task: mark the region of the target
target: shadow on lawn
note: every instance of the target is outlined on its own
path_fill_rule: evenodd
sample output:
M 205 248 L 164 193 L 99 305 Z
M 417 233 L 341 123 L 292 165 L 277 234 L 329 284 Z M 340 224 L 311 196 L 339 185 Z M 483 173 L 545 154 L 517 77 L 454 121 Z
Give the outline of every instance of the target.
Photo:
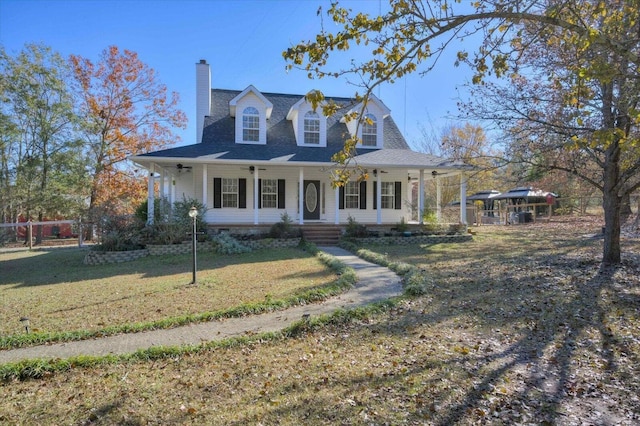
M 185 284 L 189 283 L 192 266 L 191 254 L 156 256 L 150 256 L 130 262 L 90 266 L 82 264 L 88 248 L 54 248 L 50 249 L 39 249 L 32 252 L 7 253 L 0 255 L 0 287 L 7 286 L 15 288 L 115 278 L 137 273 L 142 278 L 162 277 L 166 275 L 185 274 Z M 284 249 L 282 250 L 263 250 L 237 255 L 221 255 L 210 252 L 198 253 L 197 267 L 199 272 L 233 265 L 258 263 L 289 259 L 296 256 L 307 257 L 313 256 L 298 249 Z
M 556 307 L 554 314 L 551 318 L 541 314 L 520 337 L 504 351 L 474 358 L 475 363 L 486 365 L 498 362 L 499 366 L 487 372 L 481 381 L 472 388 L 466 390 L 466 398 L 448 409 L 436 424 L 447 425 L 458 423 L 473 408 L 481 409 L 478 404 L 500 384 L 509 372 L 518 372 L 523 377 L 522 382 L 523 386 L 513 394 L 505 398 L 504 405 L 517 412 L 528 407 L 536 407 L 535 420 L 554 424 L 560 416 L 560 407 L 575 386 L 572 362 L 578 346 L 577 340 L 585 338 L 585 330 L 590 327 L 596 328 L 600 334 L 600 349 L 607 362 L 606 371 L 613 372 L 616 368 L 616 361 L 611 347 L 616 340 L 604 323 L 605 312 L 601 309 L 590 312 L 584 312 L 586 306 L 599 306 L 600 295 L 604 287 L 609 286 L 612 278 L 609 270 L 602 275 L 595 277 L 580 287 L 577 295 L 568 302 Z M 550 350 L 552 354 L 546 360 L 542 354 Z M 519 418 L 527 415 L 531 418 L 531 413 L 519 413 Z M 509 404 L 510 399 L 515 404 Z
M 387 417 L 376 414 L 376 407 L 359 400 L 356 389 L 364 389 L 373 393 L 389 391 L 391 398 L 396 398 L 397 389 L 406 387 L 408 383 L 420 382 L 424 390 L 420 394 L 398 398 L 405 404 L 414 406 L 405 416 L 407 423 L 426 421 L 430 424 L 447 425 L 483 422 L 554 424 L 567 424 L 569 414 L 563 412 L 566 404 L 593 405 L 572 420 L 596 424 L 627 424 L 624 410 L 613 400 L 602 399 L 604 385 L 613 384 L 640 417 L 640 406 L 632 407 L 634 375 L 619 374 L 620 363 L 628 362 L 636 367 L 640 361 L 637 354 L 632 354 L 621 336 L 615 334 L 607 324 L 610 306 L 603 301 L 603 293 L 613 289 L 615 270 L 605 270 L 576 286 L 572 296 L 552 307 L 532 308 L 525 315 L 522 328 L 510 343 L 500 345 L 501 351 L 473 351 L 448 358 L 422 351 L 407 367 L 384 376 L 365 374 L 350 377 L 348 386 L 340 376 L 327 382 L 294 384 L 274 389 L 273 394 L 295 394 L 304 386 L 317 386 L 317 396 L 310 400 L 271 408 L 265 420 L 296 417 L 303 414 L 305 418 L 341 421 L 358 414 L 369 414 L 371 422 L 380 423 L 399 421 L 392 413 Z M 444 323 L 468 313 L 464 304 L 451 310 L 440 310 L 427 315 L 415 310 L 406 311 L 393 323 L 366 326 L 375 334 L 385 333 L 419 341 L 418 345 L 429 345 L 429 340 L 422 341 L 412 333 L 411 329 L 424 324 Z M 603 363 L 598 377 L 581 377 L 577 370 L 584 361 L 584 350 L 590 352 L 593 358 L 600 357 Z M 446 391 L 439 388 L 439 383 L 449 381 L 456 371 L 476 377 L 471 386 Z M 516 317 L 495 319 L 478 315 L 479 327 L 495 330 L 505 326 Z M 624 304 L 612 301 L 617 310 L 623 306 L 625 315 L 633 315 L 640 304 L 638 296 Z M 335 400 L 321 395 L 354 395 L 351 404 L 337 404 Z M 489 297 L 498 303 L 504 294 L 507 308 L 514 299 L 502 289 Z M 495 391 L 515 377 L 519 378 L 514 390 L 502 393 Z M 428 371 L 438 371 L 437 375 L 420 376 Z M 448 406 L 443 402 L 453 397 L 456 402 Z M 442 302 L 450 296 L 443 292 L 439 296 Z M 471 294 L 471 298 L 487 298 L 482 294 Z M 597 417 L 589 418 L 591 407 Z M 588 334 L 596 332 L 593 338 Z
M 615 275 L 618 271 L 625 268 L 637 277 L 640 272 L 639 261 L 630 259 L 618 269 L 600 269 L 597 261 L 576 255 L 576 248 L 591 245 L 591 241 L 580 241 L 574 244 L 567 241 L 553 241 L 554 250 L 538 247 L 527 257 L 520 257 L 513 265 L 512 271 L 504 274 L 493 289 L 477 292 L 470 285 L 475 279 L 461 279 L 456 286 L 433 290 L 444 309 L 425 316 L 419 314 L 410 320 L 419 323 L 439 322 L 471 314 L 481 327 L 499 330 L 517 323 L 520 328 L 504 351 L 484 355 L 459 357 L 454 364 L 470 361 L 488 369 L 473 387 L 465 390 L 466 398 L 438 415 L 435 424 L 444 425 L 456 424 L 471 413 L 484 412 L 487 394 L 499 399 L 496 412 L 500 420 L 503 411 L 517 414 L 510 421 L 521 421 L 527 414 L 530 421 L 546 424 L 563 423 L 567 421 L 561 406 L 573 398 L 597 401 L 588 409 L 603 417 L 591 419 L 597 423 L 618 424 L 627 420 L 623 412 L 609 409 L 608 404 L 617 404 L 612 400 L 600 400 L 603 385 L 616 382 L 619 391 L 631 400 L 639 383 L 634 378 L 627 383 L 618 381 L 620 363 L 637 367 L 640 359 L 628 346 L 623 336 L 613 331 L 610 322 L 612 316 L 634 318 L 640 307 L 640 297 L 620 291 L 621 284 Z M 520 386 L 514 394 L 495 396 L 495 389 L 509 380 L 519 376 Z M 588 362 L 603 364 L 595 369 L 597 377 L 581 377 L 577 370 Z M 469 264 L 469 270 L 480 271 L 488 266 L 483 260 Z M 498 260 L 509 251 L 501 250 L 488 256 Z M 635 414 L 640 420 L 640 406 L 635 402 Z M 491 413 L 487 412 L 484 420 L 490 420 Z M 637 292 L 638 281 L 632 284 Z
M 464 391 L 464 399 L 440 413 L 435 424 L 444 425 L 456 424 L 472 413 L 485 413 L 484 421 L 490 420 L 492 415 L 486 408 L 487 394 L 498 400 L 491 409 L 502 420 L 503 413 L 516 414 L 510 421 L 528 420 L 546 424 L 565 423 L 567 419 L 562 411 L 563 404 L 574 398 L 597 400 L 593 410 L 599 418 L 590 419 L 597 423 L 616 424 L 626 420 L 622 412 L 608 409 L 606 399 L 597 401 L 603 395 L 602 385 L 616 382 L 625 397 L 632 397 L 637 383 L 621 383 L 617 377 L 620 364 L 638 365 L 640 359 L 612 329 L 609 322 L 614 310 L 616 316 L 633 318 L 640 306 L 640 297 L 627 295 L 621 297 L 615 277 L 617 269 L 603 269 L 598 272 L 598 262 L 565 257 L 574 248 L 569 244 L 559 244 L 564 253 L 539 251 L 522 268 L 509 276 L 504 276 L 497 288 L 484 292 L 476 292 L 468 285 L 434 291 L 444 308 L 446 296 L 450 296 L 453 312 L 436 311 L 428 315 L 416 315 L 410 320 L 419 323 L 439 322 L 471 314 L 481 327 L 499 331 L 518 322 L 519 329 L 504 350 L 491 354 L 462 356 L 450 362 L 459 365 L 470 362 L 485 369 L 480 381 Z M 520 387 L 514 393 L 496 396 L 495 389 L 517 376 Z M 594 369 L 599 374 L 595 377 L 581 377 L 577 371 L 587 362 L 603 364 Z M 637 265 L 630 264 L 631 274 L 640 272 Z M 592 273 L 590 279 L 580 280 L 581 275 Z M 473 306 L 485 306 L 479 311 L 474 313 Z M 636 416 L 640 416 L 640 407 L 635 405 Z M 469 269 L 479 270 L 482 262 Z M 574 275 L 562 275 L 568 270 Z M 585 351 L 590 354 L 584 359 Z M 609 404 L 617 403 L 610 399 Z
M 487 272 L 486 277 L 447 274 L 448 271 L 437 271 L 438 276 L 447 278 L 445 285 L 435 285 L 421 301 L 383 323 L 367 326 L 372 334 L 395 335 L 424 348 L 414 352 L 415 360 L 399 369 L 382 376 L 365 374 L 349 377 L 349 393 L 361 388 L 374 393 L 388 392 L 403 404 L 395 412 L 407 411 L 403 421 L 441 425 L 489 423 L 582 424 L 630 424 L 640 419 L 640 404 L 637 399 L 640 355 L 624 333 L 611 322 L 636 317 L 640 309 L 640 297 L 637 277 L 640 273 L 640 258 L 637 253 L 627 257 L 621 268 L 600 270 L 597 257 L 585 255 L 579 250 L 599 243 L 589 238 L 576 241 L 560 240 L 534 244 L 527 255 L 518 254 L 508 245 L 501 245 L 466 264 L 469 270 L 478 273 Z M 335 399 L 324 400 L 323 395 L 343 395 L 347 386 L 342 376 L 319 385 L 314 399 L 284 406 L 270 407 L 267 420 L 300 416 L 325 420 L 329 412 L 339 421 L 359 414 L 366 415 L 375 423 L 397 422 L 399 418 L 375 414 L 376 402 L 371 405 L 354 397 L 349 404 L 337 404 Z M 420 328 L 443 327 L 442 340 L 447 340 L 447 327 L 460 328 L 460 335 L 452 330 L 451 341 L 446 342 L 452 354 L 443 357 L 427 346 L 443 343 L 420 336 Z M 431 265 L 439 260 L 447 260 L 455 250 L 453 246 L 444 250 L 426 247 L 429 254 L 411 255 L 403 259 L 411 263 Z M 392 395 L 415 381 L 421 383 L 422 391 L 415 395 Z M 509 267 L 506 272 L 497 277 L 487 269 L 506 260 Z M 275 394 L 294 394 L 300 390 L 294 384 L 273 390 Z M 443 389 L 439 383 L 452 382 L 457 388 Z M 451 377 L 458 373 L 468 379 L 457 382 Z M 630 280 L 616 276 L 624 269 Z M 463 337 L 469 341 L 455 340 L 456 336 Z M 474 349 L 472 344 L 483 341 Z

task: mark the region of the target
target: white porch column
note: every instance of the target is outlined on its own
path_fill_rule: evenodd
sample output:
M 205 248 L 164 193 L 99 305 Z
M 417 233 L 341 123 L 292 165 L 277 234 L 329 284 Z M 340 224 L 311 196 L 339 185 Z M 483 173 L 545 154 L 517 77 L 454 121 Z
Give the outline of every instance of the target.
M 257 225 L 259 222 L 258 196 L 259 174 L 259 168 L 255 167 L 254 175 L 253 190 L 253 195 L 254 221 L 254 225 Z
M 440 223 L 442 218 L 441 200 L 442 192 L 442 188 L 441 179 L 440 177 L 436 177 L 436 216 L 438 223 Z
M 335 199 L 334 212 L 335 219 L 334 220 L 334 224 L 338 225 L 340 221 L 339 206 L 340 199 L 339 195 L 340 191 L 338 186 L 337 185 L 334 189 L 334 195 Z
M 376 218 L 376 222 L 379 226 L 382 222 L 382 217 L 381 196 L 381 175 L 382 175 L 381 171 L 377 174 L 376 195 L 375 193 L 376 198 L 377 214 Z
M 424 174 L 424 169 L 420 169 L 419 174 L 418 200 L 418 208 L 419 224 L 423 225 L 424 221 L 424 193 L 425 189 Z
M 162 200 L 166 197 L 165 192 L 166 176 L 166 171 L 164 167 L 163 166 L 160 170 L 159 189 L 159 198 Z
M 304 220 L 303 218 L 304 214 L 304 171 L 302 167 L 300 167 L 299 170 L 299 196 L 298 194 L 299 200 L 299 224 L 303 226 Z
M 206 210 L 208 207 L 208 167 L 205 163 L 202 167 L 202 203 Z
M 154 192 L 154 177 L 155 165 L 151 164 L 149 168 L 148 187 L 148 197 L 147 202 L 148 200 L 147 213 L 147 224 L 151 226 L 154 222 L 154 200 L 155 196 Z
M 169 183 L 170 187 L 169 194 L 170 192 L 170 196 L 169 203 L 170 201 L 170 206 L 169 208 L 172 213 L 175 201 L 175 175 L 171 173 L 170 177 L 170 181 Z
M 465 173 L 461 173 L 460 184 L 460 223 L 467 224 L 466 204 L 467 198 L 466 193 L 467 181 Z

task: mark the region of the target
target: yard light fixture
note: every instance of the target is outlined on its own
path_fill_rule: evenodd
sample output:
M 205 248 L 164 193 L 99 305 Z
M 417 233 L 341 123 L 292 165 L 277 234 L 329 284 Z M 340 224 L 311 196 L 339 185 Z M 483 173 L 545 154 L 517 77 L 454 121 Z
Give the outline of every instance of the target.
M 196 222 L 198 214 L 198 210 L 194 205 L 190 209 L 188 214 L 191 219 L 192 217 L 192 280 L 191 284 L 196 284 L 196 275 L 197 266 L 196 252 L 197 254 L 196 245 Z
M 31 320 L 27 317 L 21 317 L 19 321 L 22 323 L 25 329 L 26 333 L 29 333 L 30 321 Z

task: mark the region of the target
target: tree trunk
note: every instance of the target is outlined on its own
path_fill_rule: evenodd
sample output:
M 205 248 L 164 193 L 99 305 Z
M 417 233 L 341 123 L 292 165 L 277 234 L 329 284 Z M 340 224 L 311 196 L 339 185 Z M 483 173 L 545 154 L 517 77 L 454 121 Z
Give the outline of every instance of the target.
M 619 264 L 621 260 L 620 237 L 620 228 L 621 224 L 620 219 L 620 212 L 621 198 L 611 194 L 605 194 L 603 198 L 603 204 L 605 220 L 605 227 L 603 253 L 603 266 L 609 266 Z
M 94 214 L 96 201 L 96 192 L 97 192 L 95 183 L 93 183 L 90 194 L 90 199 L 88 213 L 89 222 L 92 224 L 97 222 L 96 215 Z M 85 230 L 84 239 L 86 241 L 93 241 L 93 225 L 85 226 Z
M 603 171 L 603 206 L 605 221 L 605 227 L 603 249 L 603 257 L 602 262 L 605 267 L 619 264 L 621 260 L 620 236 L 621 232 L 621 215 L 622 197 L 618 195 L 617 185 L 619 177 L 620 166 L 619 162 L 620 156 L 619 146 L 617 142 L 612 142 L 605 152 L 606 159 Z

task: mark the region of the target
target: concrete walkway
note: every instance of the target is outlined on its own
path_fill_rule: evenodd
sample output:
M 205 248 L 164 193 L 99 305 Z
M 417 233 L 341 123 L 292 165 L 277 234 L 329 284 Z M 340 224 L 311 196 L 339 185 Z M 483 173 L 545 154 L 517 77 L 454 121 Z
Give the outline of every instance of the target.
M 358 280 L 355 287 L 340 295 L 331 298 L 321 303 L 293 307 L 285 310 L 258 315 L 226 319 L 188 325 L 170 329 L 155 330 L 146 332 L 116 335 L 103 338 L 37 346 L 10 350 L 0 351 L 0 364 L 28 359 L 43 358 L 67 358 L 82 355 L 102 356 L 131 353 L 143 349 L 159 346 L 195 345 L 210 341 L 220 340 L 236 336 L 279 331 L 308 315 L 312 317 L 333 312 L 341 308 L 347 309 L 362 306 L 402 294 L 401 278 L 387 268 L 379 266 L 363 260 L 345 250 L 335 247 L 322 247 L 321 250 L 334 256 L 355 270 Z

